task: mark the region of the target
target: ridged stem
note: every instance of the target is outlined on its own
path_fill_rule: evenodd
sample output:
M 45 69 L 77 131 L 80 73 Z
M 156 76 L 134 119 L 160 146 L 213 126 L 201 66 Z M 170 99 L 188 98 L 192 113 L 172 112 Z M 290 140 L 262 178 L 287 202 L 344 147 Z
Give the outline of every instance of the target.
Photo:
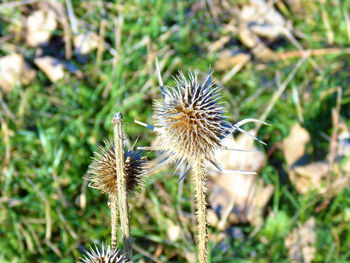
M 114 250 L 117 246 L 117 223 L 118 219 L 117 208 L 117 194 L 115 193 L 110 196 L 110 200 L 111 218 L 111 242 L 112 250 Z
M 192 174 L 193 180 L 195 187 L 196 214 L 198 223 L 197 234 L 197 250 L 199 263 L 208 263 L 207 252 L 207 244 L 208 240 L 207 233 L 207 224 L 206 201 L 206 192 L 207 192 L 205 184 L 206 182 L 206 178 L 204 173 L 203 164 L 202 160 L 198 160 L 194 165 L 192 169 L 193 173 Z
M 130 234 L 129 217 L 127 198 L 126 183 L 124 167 L 125 167 L 124 152 L 123 140 L 122 119 L 123 118 L 121 113 L 116 113 L 113 118 L 114 134 L 115 153 L 116 161 L 117 183 L 117 187 L 118 203 L 122 236 L 123 234 L 123 244 L 128 260 L 132 261 L 132 247 Z

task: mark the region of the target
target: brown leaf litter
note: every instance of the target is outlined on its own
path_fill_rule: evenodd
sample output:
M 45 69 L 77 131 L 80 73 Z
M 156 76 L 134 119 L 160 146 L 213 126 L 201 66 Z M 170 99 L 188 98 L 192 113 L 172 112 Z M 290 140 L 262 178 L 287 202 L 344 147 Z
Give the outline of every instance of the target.
M 35 11 L 28 16 L 26 22 L 26 27 L 27 31 L 26 38 L 27 44 L 32 47 L 36 47 L 41 45 L 47 43 L 51 36 L 54 31 L 56 30 L 57 26 L 56 16 L 55 12 L 47 8 L 43 5 L 41 9 Z
M 6 92 L 10 92 L 15 86 L 21 84 L 27 85 L 36 77 L 36 72 L 27 65 L 22 55 L 15 53 L 11 54 L 0 58 L 0 88 Z
M 304 163 L 307 156 L 305 152 L 305 146 L 310 140 L 310 136 L 307 130 L 301 127 L 300 124 L 296 123 L 292 127 L 290 135 L 283 140 L 283 151 L 288 167 L 288 172 L 290 180 L 299 193 L 305 193 L 311 190 L 316 190 L 318 193 L 333 196 L 347 186 L 350 181 L 350 162 L 348 159 L 343 165 L 342 161 L 345 156 L 349 156 L 350 149 L 349 144 L 350 139 L 349 132 L 345 124 L 342 124 L 344 131 L 338 135 L 337 154 L 336 160 L 334 168 L 327 159 L 319 161 Z M 332 172 L 335 173 L 333 177 Z
M 38 66 L 40 70 L 42 70 L 45 74 L 50 80 L 53 83 L 63 78 L 64 76 L 64 65 L 59 59 L 49 56 L 43 56 L 45 57 L 41 57 L 35 58 L 34 63 Z
M 82 33 L 75 36 L 73 40 L 75 49 L 75 52 L 81 55 L 85 55 L 98 48 L 100 41 L 100 39 L 98 35 L 94 32 L 89 32 L 82 34 Z
M 316 241 L 316 234 L 315 230 L 316 226 L 315 222 L 315 218 L 312 217 L 302 225 L 300 225 L 293 230 L 288 236 L 285 241 L 285 245 L 288 249 L 288 255 L 291 263 L 311 263 L 315 255 L 316 251 L 315 245 Z
M 209 199 L 209 203 L 214 211 L 219 213 L 220 222 L 215 222 L 215 215 L 209 211 L 210 218 L 214 220 L 209 220 L 213 224 L 217 224 L 218 228 L 224 229 L 227 220 L 231 223 L 248 222 L 256 226 L 262 223 L 262 217 L 263 211 L 273 192 L 273 185 L 266 185 L 263 180 L 252 174 L 228 173 L 220 173 L 212 169 L 210 173 L 211 176 L 208 183 Z M 223 151 L 221 150 L 217 151 L 215 156 L 222 166 L 224 170 L 241 170 L 255 172 L 259 172 L 265 164 L 266 158 L 265 153 L 259 151 L 257 147 L 253 146 L 251 138 L 245 135 L 241 134 L 236 139 L 230 138 L 225 139 L 224 145 L 231 148 L 251 150 L 254 152 Z

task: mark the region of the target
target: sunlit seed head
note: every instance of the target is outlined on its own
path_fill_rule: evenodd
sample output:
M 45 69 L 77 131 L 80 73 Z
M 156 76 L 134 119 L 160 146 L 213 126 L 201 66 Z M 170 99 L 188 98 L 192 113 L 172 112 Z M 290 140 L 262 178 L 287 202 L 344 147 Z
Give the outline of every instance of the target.
M 88 175 L 84 178 L 90 181 L 89 187 L 97 189 L 105 193 L 112 194 L 117 192 L 116 178 L 117 179 L 116 169 L 115 148 L 112 142 L 105 141 L 105 147 L 100 146 L 98 152 L 96 152 L 93 161 L 90 165 L 88 171 Z M 126 185 L 128 193 L 133 192 L 143 183 L 143 176 L 146 162 L 145 158 L 141 156 L 140 152 L 129 150 L 131 151 L 125 151 L 125 167 Z
M 203 159 L 213 160 L 213 154 L 216 149 L 221 147 L 221 141 L 232 132 L 232 126 L 226 121 L 224 108 L 219 103 L 220 96 L 218 95 L 219 87 L 213 87 L 209 77 L 204 81 L 200 83 L 197 79 L 197 73 L 194 74 L 190 73 L 188 79 L 180 72 L 175 79 L 176 87 L 167 87 L 164 91 L 164 100 L 154 102 L 154 116 L 156 129 L 161 141 L 159 148 L 175 157 L 175 159 L 181 160 L 185 160 L 189 163 L 199 159 Z
M 84 263 L 126 263 L 128 262 L 124 254 L 121 253 L 117 248 L 113 249 L 109 246 L 104 247 L 103 244 L 99 250 L 96 246 L 95 249 L 91 248 L 90 249 L 85 251 L 85 255 L 81 262 Z

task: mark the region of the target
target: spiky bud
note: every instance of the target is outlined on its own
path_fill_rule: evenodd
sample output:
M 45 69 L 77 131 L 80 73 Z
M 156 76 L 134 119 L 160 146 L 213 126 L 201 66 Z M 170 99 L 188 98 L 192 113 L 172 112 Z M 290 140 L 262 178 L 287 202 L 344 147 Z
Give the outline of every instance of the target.
M 100 146 L 98 152 L 96 152 L 93 161 L 90 165 L 88 171 L 88 175 L 84 178 L 91 182 L 89 185 L 92 188 L 97 189 L 103 192 L 103 193 L 112 194 L 117 192 L 116 177 L 117 176 L 116 169 L 115 148 L 113 143 L 105 140 L 105 147 Z M 145 166 L 146 159 L 142 157 L 139 151 L 134 151 L 130 150 L 124 152 L 125 164 L 126 187 L 128 193 L 133 192 L 143 183 L 143 177 Z
M 113 249 L 112 250 L 110 246 L 106 246 L 106 248 L 105 249 L 103 243 L 100 249 L 98 249 L 96 245 L 94 250 L 91 246 L 89 251 L 87 251 L 86 249 L 84 258 L 82 258 L 82 263 L 126 263 L 128 262 L 124 254 L 121 253 L 117 248 Z
M 232 132 L 232 126 L 226 121 L 224 108 L 220 105 L 218 101 L 220 97 L 218 93 L 219 88 L 212 85 L 209 75 L 205 81 L 201 82 L 197 81 L 197 73 L 193 74 L 189 72 L 189 80 L 181 73 L 175 78 L 176 86 L 163 89 L 163 93 L 164 101 L 155 101 L 154 106 L 155 130 L 159 135 L 161 143 L 157 145 L 160 150 L 168 153 L 178 160 L 184 160 L 191 164 L 200 159 L 206 159 L 212 162 L 215 161 L 213 156 L 216 149 L 220 148 L 222 139 Z

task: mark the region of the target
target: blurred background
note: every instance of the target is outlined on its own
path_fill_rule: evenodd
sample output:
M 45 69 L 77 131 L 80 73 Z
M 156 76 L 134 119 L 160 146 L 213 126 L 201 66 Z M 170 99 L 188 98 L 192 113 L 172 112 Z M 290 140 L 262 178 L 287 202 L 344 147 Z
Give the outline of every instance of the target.
M 163 80 L 166 85 L 173 85 L 172 76 L 179 71 L 198 70 L 204 79 L 211 66 L 216 85 L 221 86 L 228 119 L 233 123 L 249 117 L 267 121 L 271 126 L 248 125 L 244 126 L 268 145 L 255 144 L 248 136 L 236 134 L 226 143 L 237 148 L 254 149 L 253 153 L 231 152 L 217 152 L 216 156 L 226 169 L 255 171 L 258 175 L 222 174 L 210 169 L 208 184 L 209 252 L 211 262 L 350 262 L 350 132 L 350 90 L 349 86 L 350 32 L 350 2 L 339 0 L 265 0 L 132 1 L 21 0 L 1 0 L 0 8 L 0 262 L 78 262 L 85 248 L 110 240 L 110 218 L 107 197 L 88 187 L 83 178 L 91 161 L 91 157 L 103 140 L 112 136 L 112 117 L 117 110 L 124 114 L 124 128 L 129 148 L 138 137 L 138 146 L 150 146 L 155 138 L 153 132 L 134 123 L 135 119 L 152 124 L 152 100 L 162 99 L 155 72 L 155 57 L 159 58 Z M 147 176 L 145 189 L 130 199 L 131 232 L 134 238 L 135 262 L 195 262 L 195 221 L 189 176 L 179 183 L 173 166 L 167 166 Z M 145 152 L 147 158 L 156 165 L 157 153 Z

